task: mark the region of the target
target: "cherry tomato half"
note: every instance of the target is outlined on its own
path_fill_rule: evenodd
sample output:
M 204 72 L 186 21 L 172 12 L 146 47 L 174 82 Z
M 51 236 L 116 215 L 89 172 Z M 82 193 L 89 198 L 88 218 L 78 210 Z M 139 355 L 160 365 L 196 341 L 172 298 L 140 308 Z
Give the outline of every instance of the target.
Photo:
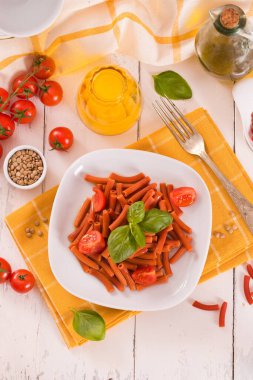
M 18 122 L 20 124 L 24 124 L 31 123 L 34 119 L 36 115 L 36 108 L 34 104 L 31 101 L 27 100 L 18 100 L 12 104 L 10 110 L 10 112 L 14 121 Z
M 195 201 L 196 197 L 196 192 L 194 188 L 190 187 L 180 187 L 171 191 L 170 196 L 170 197 L 177 207 L 186 207 L 190 205 Z
M 5 102 L 8 98 L 9 94 L 4 88 L 0 88 L 0 107 L 1 111 L 3 111 L 7 109 L 8 109 L 10 102 L 7 102 L 5 106 L 4 106 L 2 110 L 2 106 L 4 102 L 5 104 Z
M 53 59 L 52 58 L 45 55 L 37 55 L 34 57 L 33 64 L 34 76 L 39 79 L 48 79 L 54 73 L 55 69 L 55 63 Z
M 25 269 L 20 269 L 18 270 L 13 272 L 10 279 L 10 284 L 12 288 L 16 291 L 20 293 L 26 293 L 30 291 L 34 286 L 35 282 L 35 278 L 31 272 Z
M 61 101 L 63 97 L 63 92 L 62 88 L 58 82 L 52 81 L 45 81 L 43 85 L 40 88 L 39 97 L 42 103 L 47 106 L 54 106 L 58 105 Z
M 64 127 L 56 127 L 50 132 L 49 137 L 49 143 L 53 150 L 60 150 L 65 151 L 71 147 L 73 143 L 73 135 L 72 131 L 68 128 Z
M 0 160 L 3 154 L 3 149 L 1 143 L 0 146 Z
M 27 99 L 32 97 L 36 95 L 38 91 L 38 84 L 36 78 L 32 76 L 28 79 L 26 81 L 18 90 L 18 88 L 21 84 L 21 83 L 25 81 L 29 74 L 25 73 L 27 74 L 22 74 L 15 78 L 13 82 L 12 87 L 13 91 L 17 91 L 17 97 L 21 98 L 22 99 Z
M 105 249 L 106 245 L 105 241 L 102 235 L 99 231 L 95 231 L 93 230 L 84 235 L 81 239 L 78 246 L 78 250 L 82 253 L 88 255 L 96 255 L 100 253 Z
M 106 204 L 106 198 L 103 192 L 99 189 L 95 187 L 94 186 L 93 190 L 95 193 L 92 198 L 92 201 L 94 209 L 95 212 L 99 212 L 103 210 L 105 208 Z
M 132 274 L 132 277 L 135 282 L 139 284 L 147 285 L 152 284 L 156 282 L 156 275 L 155 268 L 152 266 L 144 266 L 146 267 L 139 268 L 135 270 Z
M 11 267 L 9 263 L 3 258 L 0 257 L 0 284 L 5 282 L 10 278 L 11 274 Z
M 0 113 L 0 140 L 4 140 L 9 138 L 14 133 L 15 129 L 15 124 L 11 117 L 10 116 L 6 114 Z

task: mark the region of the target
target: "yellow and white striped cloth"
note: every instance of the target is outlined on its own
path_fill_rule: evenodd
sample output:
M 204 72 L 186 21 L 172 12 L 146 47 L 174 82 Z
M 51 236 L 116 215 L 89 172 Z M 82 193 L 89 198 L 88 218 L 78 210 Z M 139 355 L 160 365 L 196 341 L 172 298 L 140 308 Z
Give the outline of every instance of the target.
M 186 59 L 194 53 L 194 38 L 201 25 L 208 19 L 208 9 L 228 3 L 228 0 L 217 0 L 213 1 L 199 0 L 110 0 L 106 1 L 98 0 L 65 0 L 65 5 L 62 13 L 56 21 L 49 29 L 37 36 L 30 38 L 2 40 L 0 52 L 0 70 L 17 59 L 35 51 L 42 52 L 52 56 L 56 62 L 59 75 L 71 72 L 85 66 L 90 62 L 115 51 L 132 56 L 143 62 L 154 65 L 166 65 Z M 242 7 L 249 17 L 253 15 L 253 7 L 252 0 L 237 0 L 232 2 Z
M 26 238 L 24 231 L 27 224 L 31 224 L 37 219 L 43 217 L 50 218 L 51 209 L 57 188 L 53 188 L 6 217 L 6 223 L 28 266 L 36 276 L 39 288 L 63 336 L 68 347 L 83 344 L 86 340 L 76 334 L 72 327 L 72 313 L 70 309 L 92 308 L 100 313 L 104 317 L 108 329 L 137 313 L 111 309 L 89 303 L 70 294 L 61 287 L 54 277 L 50 268 L 47 251 L 47 226 L 42 227 L 44 234 L 43 239 L 35 235 L 32 240 Z M 134 144 L 129 148 L 151 151 L 178 159 L 193 167 L 202 177 L 206 183 L 211 194 L 213 210 L 213 230 L 224 232 L 224 224 L 236 224 L 238 228 L 233 234 L 227 234 L 225 239 L 212 238 L 209 253 L 201 279 L 204 281 L 224 271 L 237 266 L 253 257 L 253 238 L 233 203 L 219 181 L 200 159 L 190 155 L 183 151 L 166 128 L 162 128 Z M 253 203 L 253 184 L 216 126 L 207 113 L 202 109 L 198 109 L 186 116 L 203 136 L 209 153 L 213 160 L 232 182 L 249 200 Z M 235 212 L 234 216 L 229 215 L 231 211 Z

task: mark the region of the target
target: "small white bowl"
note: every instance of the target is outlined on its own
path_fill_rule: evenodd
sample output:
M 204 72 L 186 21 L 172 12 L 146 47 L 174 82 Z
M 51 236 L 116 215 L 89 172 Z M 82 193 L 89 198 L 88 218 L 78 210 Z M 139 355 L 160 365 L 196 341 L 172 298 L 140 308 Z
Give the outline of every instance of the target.
M 18 189 L 24 190 L 28 190 L 33 189 L 40 185 L 44 180 L 46 175 L 47 169 L 47 164 L 45 158 L 41 152 L 36 148 L 32 146 L 28 145 L 22 145 L 16 147 L 9 152 L 5 158 L 3 166 L 3 169 L 6 180 L 14 187 Z M 31 150 L 38 154 L 40 156 L 43 163 L 43 171 L 41 176 L 37 181 L 30 185 L 25 185 L 23 186 L 16 183 L 11 179 L 8 173 L 8 163 L 10 159 L 14 154 L 15 153 L 21 150 Z

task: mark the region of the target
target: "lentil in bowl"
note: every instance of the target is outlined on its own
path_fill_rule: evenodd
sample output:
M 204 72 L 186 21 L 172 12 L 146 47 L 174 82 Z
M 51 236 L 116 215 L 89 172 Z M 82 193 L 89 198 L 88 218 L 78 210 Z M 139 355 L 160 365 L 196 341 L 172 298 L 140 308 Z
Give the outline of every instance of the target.
M 40 151 L 36 148 L 26 145 L 22 145 L 24 146 L 19 146 L 10 151 L 6 157 L 4 163 L 4 173 L 7 180 L 10 184 L 17 188 L 26 190 L 34 188 L 41 184 L 45 177 L 47 168 L 46 161 L 44 157 Z

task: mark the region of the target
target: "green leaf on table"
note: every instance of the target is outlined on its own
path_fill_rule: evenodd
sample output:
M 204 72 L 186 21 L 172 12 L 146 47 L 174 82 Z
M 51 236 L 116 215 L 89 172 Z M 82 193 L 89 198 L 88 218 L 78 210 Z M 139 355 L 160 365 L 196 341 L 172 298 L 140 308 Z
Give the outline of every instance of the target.
M 110 255 L 112 259 L 115 263 L 119 263 L 125 260 L 129 257 L 136 251 L 138 247 L 136 242 L 131 232 L 129 225 L 124 225 L 126 226 L 121 226 L 112 231 L 109 236 L 108 241 L 108 248 Z
M 169 212 L 160 210 L 156 208 L 146 211 L 144 220 L 143 220 L 139 225 L 144 232 L 153 233 L 157 233 L 165 228 L 170 225 L 171 225 L 173 219 L 170 213 Z
M 166 96 L 170 99 L 177 100 L 184 99 L 188 99 L 192 97 L 192 91 L 189 85 L 184 78 L 177 73 L 169 70 L 156 75 L 153 75 L 155 91 L 162 96 Z
M 144 219 L 145 215 L 145 210 L 144 203 L 143 201 L 139 201 L 134 203 L 129 207 L 127 215 L 127 219 L 129 223 L 139 223 Z
M 139 248 L 140 247 L 144 247 L 146 243 L 146 241 L 145 236 L 143 231 L 138 224 L 132 223 L 130 223 L 129 226 L 132 234 Z
M 72 324 L 75 331 L 81 336 L 89 340 L 95 341 L 99 341 L 104 339 L 106 330 L 105 323 L 104 319 L 96 312 L 92 310 L 78 310 L 78 311 L 73 309 L 74 316 Z

